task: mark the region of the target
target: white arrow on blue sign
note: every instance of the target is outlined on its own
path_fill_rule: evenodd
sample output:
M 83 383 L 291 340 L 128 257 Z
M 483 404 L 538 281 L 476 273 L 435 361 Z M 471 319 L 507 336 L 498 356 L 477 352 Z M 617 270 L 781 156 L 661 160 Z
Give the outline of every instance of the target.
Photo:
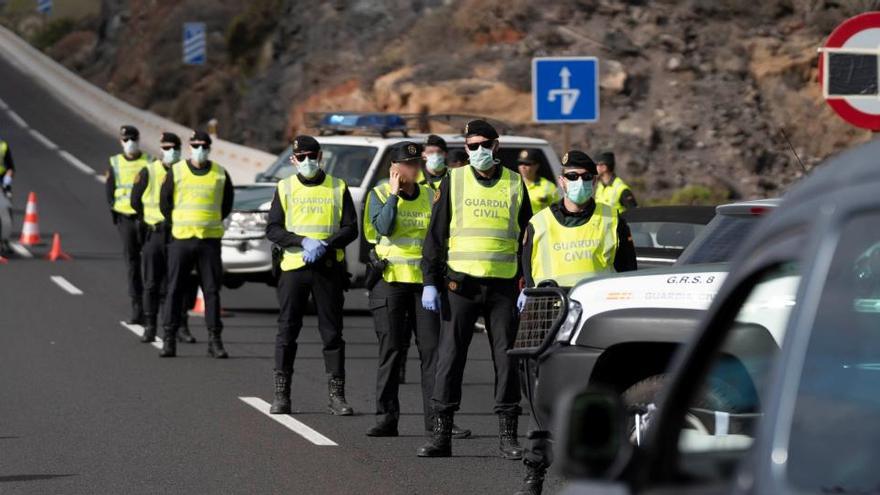
M 52 0 L 37 0 L 37 11 L 44 14 L 48 14 L 52 11 L 53 4 Z
M 599 120 L 599 78 L 598 59 L 594 57 L 540 57 L 532 59 L 532 82 L 533 116 L 534 121 L 540 123 L 572 123 L 595 122 Z
M 189 22 L 184 24 L 183 29 L 183 63 L 191 65 L 203 65 L 206 61 L 206 32 L 205 23 L 201 22 Z

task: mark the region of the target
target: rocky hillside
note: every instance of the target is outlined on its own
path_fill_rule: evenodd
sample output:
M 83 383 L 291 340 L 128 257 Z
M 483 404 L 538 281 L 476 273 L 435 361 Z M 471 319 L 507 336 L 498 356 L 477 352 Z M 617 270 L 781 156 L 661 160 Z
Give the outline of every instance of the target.
M 824 104 L 816 79 L 816 49 L 836 24 L 852 14 L 878 7 L 874 1 L 854 0 L 673 0 L 659 1 L 565 0 L 537 2 L 522 0 L 351 0 L 347 1 L 291 0 L 101 0 L 99 14 L 76 19 L 57 18 L 44 25 L 26 14 L 6 12 L 1 19 L 54 57 L 120 98 L 194 127 L 217 117 L 223 137 L 268 150 L 279 150 L 291 134 L 304 130 L 304 112 L 330 109 L 483 114 L 511 122 L 517 132 L 548 138 L 562 151 L 561 127 L 531 124 L 530 58 L 549 55 L 595 55 L 602 63 L 601 123 L 572 127 L 573 145 L 587 150 L 614 149 L 622 162 L 621 173 L 634 184 L 640 197 L 656 202 L 706 202 L 727 198 L 776 195 L 828 155 L 871 137 L 842 123 Z M 181 23 L 194 20 L 206 21 L 209 29 L 209 62 L 204 68 L 180 65 Z

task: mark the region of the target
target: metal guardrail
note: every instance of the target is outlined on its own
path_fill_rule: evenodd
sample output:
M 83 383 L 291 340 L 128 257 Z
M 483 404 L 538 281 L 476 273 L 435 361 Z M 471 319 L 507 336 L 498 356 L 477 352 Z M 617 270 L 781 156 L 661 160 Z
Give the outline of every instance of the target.
M 18 68 L 32 76 L 33 80 L 41 85 L 72 109 L 115 138 L 121 124 L 131 124 L 139 127 L 143 149 L 154 156 L 160 156 L 159 139 L 162 131 L 174 132 L 185 140 L 190 136 L 191 129 L 147 111 L 135 107 L 113 96 L 82 78 L 36 49 L 9 30 L 0 25 L 0 56 Z M 212 146 L 212 158 L 225 167 L 232 177 L 233 181 L 239 184 L 252 183 L 256 173 L 262 171 L 276 159 L 276 155 L 216 138 Z

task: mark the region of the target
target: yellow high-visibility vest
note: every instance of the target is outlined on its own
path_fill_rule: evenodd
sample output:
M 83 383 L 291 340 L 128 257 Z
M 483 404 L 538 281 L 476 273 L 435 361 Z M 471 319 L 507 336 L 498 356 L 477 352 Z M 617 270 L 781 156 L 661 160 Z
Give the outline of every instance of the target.
M 226 177 L 225 170 L 219 165 L 212 161 L 208 172 L 203 175 L 196 175 L 190 169 L 186 161 L 179 161 L 172 166 L 174 189 L 172 217 L 172 236 L 176 239 L 201 238 L 199 239 L 220 238 L 224 235 L 224 227 L 222 221 L 222 203 Z
M 8 150 L 8 142 L 0 140 L 0 176 L 4 175 L 7 171 L 7 167 L 5 165 L 5 157 Z
M 144 221 L 150 225 L 155 225 L 165 220 L 159 206 L 161 186 L 167 174 L 167 170 L 161 160 L 155 160 L 147 167 L 148 173 L 148 182 L 142 196 Z
M 144 153 L 134 160 L 128 160 L 124 154 L 115 155 L 110 158 L 110 162 L 113 172 L 115 181 L 114 202 L 112 209 L 119 213 L 127 215 L 134 215 L 136 211 L 131 207 L 130 200 L 131 192 L 135 178 L 142 168 L 150 164 L 151 158 Z
M 593 214 L 585 224 L 575 227 L 567 227 L 558 222 L 551 209 L 545 209 L 534 215 L 530 221 L 534 231 L 531 254 L 531 276 L 536 285 L 545 280 L 554 280 L 561 287 L 571 287 L 581 280 L 601 273 L 612 272 L 614 259 L 619 243 L 617 232 L 618 216 L 610 206 L 597 203 Z
M 517 271 L 517 256 L 520 231 L 518 217 L 523 197 L 523 183 L 519 174 L 501 166 L 501 177 L 490 187 L 480 184 L 474 176 L 475 172 L 469 166 L 450 170 L 449 188 L 451 209 L 450 234 L 448 245 L 448 268 L 474 277 L 513 278 Z
M 620 199 L 623 192 L 631 188 L 619 177 L 615 176 L 614 180 L 607 186 L 599 179 L 596 189 L 595 198 L 596 202 L 608 205 L 614 208 L 618 214 L 623 213 L 627 208 L 620 203 Z
M 375 248 L 378 258 L 389 261 L 383 273 L 383 279 L 387 282 L 422 283 L 423 281 L 420 265 L 422 254 L 422 247 L 428 228 L 431 216 L 433 192 L 427 185 L 418 185 L 418 197 L 410 201 L 399 195 L 393 231 L 390 236 L 378 236 L 368 215 L 364 216 L 364 230 L 366 235 L 368 225 L 378 242 Z M 374 188 L 372 192 L 384 204 L 390 195 L 390 185 L 384 184 Z
M 302 183 L 297 175 L 293 175 L 279 182 L 277 188 L 280 203 L 285 214 L 285 227 L 288 231 L 317 240 L 325 240 L 340 230 L 342 215 L 344 193 L 347 187 L 344 181 L 326 174 L 322 184 L 308 186 Z M 284 250 L 280 268 L 286 272 L 306 266 L 302 247 L 291 247 Z M 336 249 L 335 257 L 338 262 L 344 261 L 344 249 Z
M 526 187 L 528 191 L 530 202 L 532 209 L 532 213 L 535 214 L 559 200 L 558 190 L 554 183 L 544 178 L 539 176 L 535 182 L 531 183 L 526 182 Z

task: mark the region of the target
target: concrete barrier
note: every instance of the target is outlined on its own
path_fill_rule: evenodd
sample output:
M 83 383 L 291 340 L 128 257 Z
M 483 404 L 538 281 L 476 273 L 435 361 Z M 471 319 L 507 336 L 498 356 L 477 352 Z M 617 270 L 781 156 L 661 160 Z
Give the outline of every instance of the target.
M 122 124 L 133 124 L 140 129 L 142 146 L 152 156 L 159 156 L 159 138 L 162 131 L 177 133 L 185 142 L 192 130 L 172 121 L 135 107 L 113 96 L 77 75 L 30 45 L 8 29 L 0 26 L 0 56 L 30 74 L 35 82 L 39 83 L 75 111 L 115 138 Z M 276 159 L 276 155 L 216 138 L 212 146 L 211 158 L 225 167 L 236 184 L 252 183 L 256 173 L 262 171 Z

